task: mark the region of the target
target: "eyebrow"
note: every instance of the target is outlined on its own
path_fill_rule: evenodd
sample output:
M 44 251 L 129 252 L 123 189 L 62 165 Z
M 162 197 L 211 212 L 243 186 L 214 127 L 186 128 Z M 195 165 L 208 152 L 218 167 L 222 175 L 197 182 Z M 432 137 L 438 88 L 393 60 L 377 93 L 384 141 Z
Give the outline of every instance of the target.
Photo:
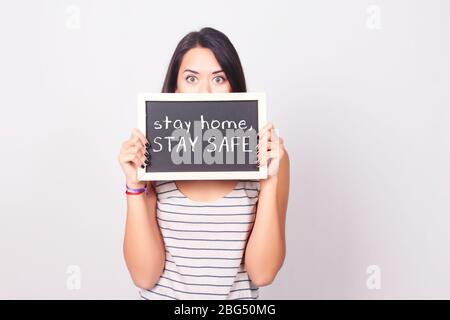
M 190 72 L 195 74 L 199 74 L 199 72 L 188 69 L 185 69 L 184 72 Z
M 195 74 L 199 74 L 199 72 L 189 69 L 185 69 L 184 72 L 190 72 Z M 223 72 L 223 70 L 219 70 L 212 72 L 212 74 L 215 74 Z

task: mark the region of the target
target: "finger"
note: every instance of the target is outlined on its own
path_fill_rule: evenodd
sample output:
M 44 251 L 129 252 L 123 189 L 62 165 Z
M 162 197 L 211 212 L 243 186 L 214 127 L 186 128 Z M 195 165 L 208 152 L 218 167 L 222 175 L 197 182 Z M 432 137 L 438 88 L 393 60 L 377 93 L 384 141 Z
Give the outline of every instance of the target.
M 123 143 L 122 146 L 120 153 L 125 153 L 136 152 L 141 148 L 145 148 L 139 140 L 138 138 L 137 140 L 134 138 L 130 138 L 130 139 Z
M 133 159 L 133 164 L 134 162 L 137 166 L 144 167 L 145 167 L 146 164 L 145 161 L 144 157 L 141 156 L 137 153 L 135 153 Z
M 278 153 L 275 149 L 274 151 L 269 151 L 267 152 L 262 156 L 260 162 L 259 160 L 259 165 L 262 166 L 266 165 L 271 161 L 277 160 L 278 158 Z
M 149 144 L 148 140 L 147 139 L 143 133 L 138 129 L 137 128 L 133 128 L 133 132 L 132 130 L 134 136 L 138 137 L 142 144 L 145 145 L 148 143 Z
M 281 144 L 279 140 L 275 140 L 277 141 L 268 141 L 267 144 L 267 150 L 273 150 L 280 147 Z
M 123 152 L 127 150 L 128 150 L 129 147 L 133 145 L 132 142 L 132 138 L 130 138 L 130 139 L 122 143 L 121 152 Z
M 268 147 L 268 142 L 262 142 L 258 144 L 257 153 L 258 154 L 262 153 L 263 152 L 267 151 Z
M 259 140 L 257 147 L 258 150 L 263 150 L 267 149 L 271 141 L 270 140 L 268 136 L 269 132 L 266 132 L 264 136 Z
M 270 135 L 270 130 L 265 130 L 267 131 L 261 132 L 261 133 L 258 137 L 259 141 L 264 140 L 268 140 Z
M 271 159 L 279 158 L 280 154 L 280 148 L 277 146 L 274 147 L 274 148 L 269 151 L 268 152 L 268 158 Z
M 257 150 L 260 151 L 258 150 L 265 151 L 270 151 L 274 146 L 274 142 L 268 141 L 266 142 L 261 144 L 261 147 Z
M 268 150 L 261 150 L 261 152 L 257 153 L 257 160 L 260 161 L 261 161 L 266 158 L 270 158 L 271 154 L 269 153 L 272 151 Z
M 257 158 L 262 158 L 267 156 L 269 158 L 273 158 L 277 157 L 280 153 L 281 148 L 280 147 L 278 144 L 273 144 L 270 149 L 262 150 L 261 152 L 257 153 Z
M 272 128 L 271 133 L 270 139 L 268 140 L 274 141 L 278 141 L 279 139 L 279 133 L 278 135 L 279 131 L 278 133 L 279 130 L 275 128 Z
M 144 166 L 146 165 L 150 165 L 151 163 L 151 156 L 146 148 L 142 146 L 137 152 L 138 153 L 140 158 L 142 161 Z
M 267 161 L 269 157 L 267 151 L 266 153 L 262 154 L 259 159 L 258 161 L 258 165 L 259 167 L 264 166 L 267 164 Z
M 262 128 L 261 129 L 258 133 L 258 138 L 261 139 L 261 137 L 267 132 L 271 130 L 269 129 L 273 126 L 271 125 L 273 124 L 269 123 L 267 124 Z
M 257 153 L 257 161 L 263 160 L 262 159 L 265 155 L 267 152 L 266 150 L 261 150 L 261 151 Z
M 273 124 L 270 122 L 268 123 L 263 127 L 261 129 L 258 133 L 259 138 L 260 137 L 262 136 L 273 127 Z
M 259 132 L 261 136 L 264 132 L 265 132 L 269 130 L 273 127 L 273 124 L 271 122 L 267 123 L 264 127 L 263 125 L 263 129 L 262 127 Z
M 141 141 L 141 140 L 138 136 L 134 136 L 134 137 L 130 139 L 128 143 L 126 149 L 125 147 L 125 152 L 137 152 L 142 149 L 143 150 L 145 150 L 146 147 L 145 146 Z
M 150 165 L 150 158 L 145 155 L 148 154 L 145 149 L 143 149 L 139 151 L 139 157 L 141 161 L 141 165 L 148 166 L 146 165 Z
M 130 146 L 126 151 L 125 149 L 125 153 L 139 154 L 143 154 L 145 149 L 143 145 L 138 141 L 138 144 Z
M 129 149 L 122 153 L 127 156 L 127 159 L 129 159 L 129 155 L 135 160 L 132 161 L 136 164 L 140 166 L 144 164 L 146 159 L 142 146 L 131 146 L 133 147 L 129 147 Z M 134 156 L 136 159 L 133 158 Z
M 133 165 L 139 166 L 140 164 L 138 157 L 137 158 L 136 154 L 135 154 L 128 153 L 121 156 L 121 162 L 124 163 L 135 164 Z
M 140 146 L 145 148 L 145 144 L 143 142 L 142 144 L 141 138 L 137 137 L 139 136 L 134 136 L 134 137 L 130 139 L 130 141 L 129 145 L 132 146 Z
M 268 174 L 271 176 L 276 175 L 279 170 L 280 163 L 280 159 L 278 158 L 270 158 L 268 162 Z
M 145 165 L 148 163 L 145 163 L 146 157 L 144 153 L 144 152 L 143 148 L 140 148 L 139 151 L 136 152 L 137 157 L 139 158 L 140 164 L 141 165 Z
M 259 137 L 258 142 L 258 148 L 260 148 L 264 147 L 264 146 L 269 140 L 269 133 L 267 130 L 263 135 Z
M 142 165 L 146 166 L 150 166 L 151 163 L 150 158 L 150 157 L 145 155 L 145 153 L 142 153 L 140 156 L 142 161 Z

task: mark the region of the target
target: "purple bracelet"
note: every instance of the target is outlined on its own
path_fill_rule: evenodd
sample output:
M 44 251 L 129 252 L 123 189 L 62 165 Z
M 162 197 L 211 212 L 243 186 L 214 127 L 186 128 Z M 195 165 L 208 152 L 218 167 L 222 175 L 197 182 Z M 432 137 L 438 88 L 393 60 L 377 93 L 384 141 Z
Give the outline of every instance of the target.
M 146 184 L 144 188 L 135 189 L 131 188 L 126 185 L 126 189 L 133 192 L 147 192 L 147 186 Z

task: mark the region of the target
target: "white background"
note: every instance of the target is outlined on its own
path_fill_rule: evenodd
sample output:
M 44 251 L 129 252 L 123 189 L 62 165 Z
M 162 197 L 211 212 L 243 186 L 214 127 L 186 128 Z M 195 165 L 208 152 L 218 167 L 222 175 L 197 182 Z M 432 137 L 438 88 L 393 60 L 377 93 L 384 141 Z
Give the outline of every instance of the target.
M 183 34 L 211 25 L 227 34 L 240 54 L 250 91 L 266 91 L 268 100 L 268 116 L 285 140 L 291 161 L 291 190 L 287 222 L 287 259 L 275 282 L 261 290 L 261 298 L 330 299 L 450 298 L 450 126 L 450 2 L 442 0 L 240 1 L 33 1 L 2 1 L 0 7 L 0 134 L 1 139 L 0 254 L 0 298 L 87 299 L 136 299 L 138 295 L 124 263 L 122 246 L 126 208 L 124 178 L 117 160 L 120 146 L 137 124 L 136 104 L 138 92 L 159 92 L 172 53 Z M 381 271 L 381 289 L 371 291 L 366 284 L 369 265 L 378 265 Z M 82 288 L 73 291 L 67 287 L 69 265 L 80 266 Z M 375 19 L 372 5 L 382 11 Z

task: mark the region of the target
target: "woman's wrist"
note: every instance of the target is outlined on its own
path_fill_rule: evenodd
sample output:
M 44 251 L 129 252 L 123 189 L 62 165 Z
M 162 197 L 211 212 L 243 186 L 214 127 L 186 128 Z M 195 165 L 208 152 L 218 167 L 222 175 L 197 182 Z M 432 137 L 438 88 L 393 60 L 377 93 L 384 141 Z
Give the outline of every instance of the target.
M 146 182 L 144 181 L 128 181 L 127 180 L 126 185 L 131 188 L 136 189 L 144 188 L 146 186 Z

